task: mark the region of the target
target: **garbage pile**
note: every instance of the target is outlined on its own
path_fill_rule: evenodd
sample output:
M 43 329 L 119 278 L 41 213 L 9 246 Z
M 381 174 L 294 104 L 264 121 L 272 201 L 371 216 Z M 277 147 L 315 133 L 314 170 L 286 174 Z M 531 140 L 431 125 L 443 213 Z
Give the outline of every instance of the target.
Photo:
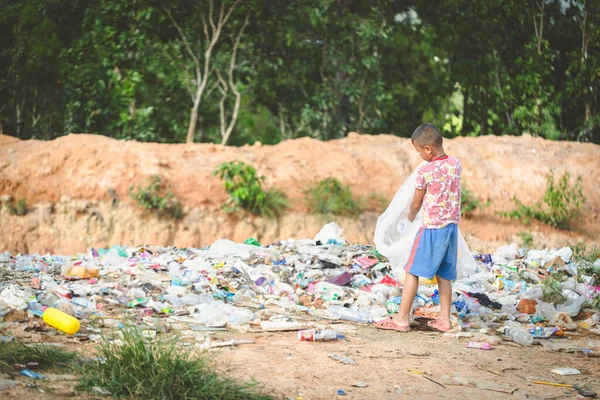
M 340 320 L 368 324 L 397 312 L 402 297 L 402 285 L 393 275 L 389 262 L 372 246 L 346 243 L 337 226 L 328 224 L 314 239 L 285 240 L 266 246 L 251 238 L 243 244 L 221 239 L 204 249 L 148 246 L 134 247 L 116 246 L 73 256 L 0 254 L 0 318 L 36 326 L 27 328 L 52 333 L 71 334 L 86 340 L 99 340 L 106 329 L 121 329 L 128 320 L 149 327 L 144 333 L 153 337 L 159 328 L 191 332 L 233 329 L 245 331 L 301 331 L 315 326 L 315 321 Z M 600 314 L 598 310 L 600 264 L 573 260 L 571 249 L 528 251 L 513 244 L 499 248 L 495 253 L 474 255 L 479 265 L 476 273 L 455 282 L 453 303 L 454 327 L 447 335 L 472 338 L 469 347 L 488 349 L 505 339 L 524 345 L 562 336 L 568 331 L 585 330 L 600 336 Z M 435 286 L 421 285 L 413 306 L 414 320 L 435 318 L 439 310 L 439 298 Z M 335 340 L 341 336 L 334 332 L 299 333 L 300 340 Z M 216 347 L 204 335 L 199 347 Z M 12 313 L 22 313 L 26 318 L 9 318 Z M 550 347 L 565 346 L 554 341 L 547 341 Z M 230 340 L 232 346 L 241 342 Z

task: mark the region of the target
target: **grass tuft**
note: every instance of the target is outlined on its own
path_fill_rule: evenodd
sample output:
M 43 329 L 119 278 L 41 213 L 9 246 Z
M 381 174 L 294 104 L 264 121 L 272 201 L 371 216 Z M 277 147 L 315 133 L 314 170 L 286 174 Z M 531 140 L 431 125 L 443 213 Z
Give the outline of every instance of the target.
M 349 187 L 344 185 L 335 178 L 328 178 L 318 182 L 306 191 L 307 200 L 310 211 L 314 213 L 350 216 L 358 216 L 364 209 L 362 202 L 354 198 Z
M 584 242 L 580 242 L 574 245 L 569 244 L 568 246 L 573 250 L 573 254 L 572 258 L 577 261 L 584 260 L 592 263 L 596 261 L 600 256 L 600 247 L 596 244 L 588 245 Z
M 121 331 L 123 336 L 117 341 L 104 341 L 98 349 L 98 360 L 84 367 L 84 374 L 80 379 L 80 389 L 89 390 L 96 385 L 108 390 L 114 398 L 169 399 L 191 400 L 196 399 L 270 399 L 271 397 L 260 393 L 254 384 L 242 384 L 231 378 L 220 376 L 216 371 L 209 352 L 196 353 L 185 347 L 180 346 L 175 336 L 159 340 L 146 340 L 139 331 L 134 328 L 129 327 Z
M 137 204 L 146 209 L 157 213 L 158 216 L 163 217 L 169 217 L 178 220 L 183 218 L 183 209 L 181 204 L 163 182 L 161 176 L 155 175 L 149 179 L 148 186 L 140 186 L 135 192 L 131 186 L 129 189 L 131 197 L 139 203 Z
M 15 205 L 14 200 L 7 204 L 8 209 L 11 214 L 19 216 L 23 216 L 27 214 L 29 212 L 29 208 L 26 199 L 19 199 Z
M 77 356 L 76 353 L 64 350 L 64 349 L 37 344 L 31 345 L 27 345 L 18 340 L 13 340 L 12 342 L 0 342 L 0 371 L 5 372 L 14 371 L 13 364 L 24 364 L 30 362 L 35 362 L 39 363 L 40 368 L 49 368 L 63 370 L 73 368 Z

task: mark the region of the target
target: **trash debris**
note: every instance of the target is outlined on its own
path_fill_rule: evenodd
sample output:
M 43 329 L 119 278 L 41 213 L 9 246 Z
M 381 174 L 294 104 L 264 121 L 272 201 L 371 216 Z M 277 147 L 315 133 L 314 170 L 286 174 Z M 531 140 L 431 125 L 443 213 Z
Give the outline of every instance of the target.
M 358 381 L 352 384 L 353 387 L 362 388 L 364 388 L 368 386 L 368 384 L 364 382 Z
M 345 338 L 345 336 L 338 333 L 337 331 L 329 329 L 325 330 L 317 330 L 311 329 L 313 330 L 304 330 L 298 331 L 298 341 L 333 341 Z
M 91 392 L 96 395 L 105 396 L 110 396 L 111 394 L 112 393 L 108 390 L 104 388 L 98 386 L 94 386 L 91 388 Z
M 584 397 L 593 398 L 597 397 L 597 393 L 591 389 L 588 388 L 584 386 L 585 387 L 580 387 L 580 386 L 576 384 L 572 386 L 576 391 L 577 389 L 578 394 Z
M 573 388 L 573 385 L 569 384 L 563 384 L 559 383 L 542 381 L 532 380 L 531 382 L 535 384 L 545 385 L 550 386 L 562 387 Z
M 260 324 L 263 331 L 271 332 L 284 331 L 293 331 L 304 330 L 309 328 L 309 324 L 292 321 L 264 321 L 260 323 Z
M 13 380 L 8 379 L 0 378 L 0 391 L 12 388 L 16 386 L 17 384 L 17 382 Z
M 511 394 L 517 389 L 506 384 L 489 381 L 476 378 L 467 377 L 457 373 L 455 373 L 451 379 L 444 379 L 450 384 L 462 386 L 472 386 L 483 390 L 487 390 Z
M 33 379 L 44 379 L 44 376 L 40 374 L 27 369 L 25 369 L 20 371 L 20 374 Z
M 329 357 L 344 364 L 349 365 L 356 365 L 356 362 L 350 357 L 344 356 L 340 356 L 333 354 L 328 354 Z
M 491 344 L 487 342 L 468 342 L 466 346 L 468 348 L 478 349 L 483 350 L 491 350 Z
M 566 375 L 577 375 L 581 373 L 580 371 L 574 368 L 556 368 L 551 370 L 552 373 L 565 376 Z
M 1 254 L 0 269 L 4 275 L 0 287 L 0 319 L 13 324 L 26 324 L 28 329 L 55 335 L 52 327 L 77 339 L 99 341 L 105 332 L 121 330 L 132 318 L 146 337 L 156 337 L 171 330 L 185 332 L 186 345 L 211 348 L 251 343 L 225 337 L 216 342 L 210 338 L 212 331 L 273 332 L 296 332 L 300 341 L 340 340 L 344 334 L 353 334 L 357 324 L 373 324 L 399 311 L 404 273 L 396 262 L 407 254 L 395 242 L 416 228 L 405 221 L 399 228 L 400 216 L 391 208 L 379 218 L 375 242 L 377 246 L 347 243 L 342 235 L 343 229 L 334 223 L 326 224 L 314 239 L 291 239 L 263 245 L 252 237 L 241 243 L 220 239 L 203 249 L 153 246 L 131 247 L 114 246 L 73 255 L 21 255 Z M 468 348 L 487 350 L 510 341 L 527 347 L 539 342 L 546 351 L 580 353 L 592 358 L 599 353 L 595 346 L 577 344 L 573 338 L 584 332 L 586 339 L 600 336 L 599 287 L 587 264 L 574 259 L 571 249 L 524 250 L 513 244 L 498 248 L 496 252 L 472 256 L 466 244 L 460 244 L 459 277 L 453 284 L 453 329 L 444 336 L 462 339 Z M 412 309 L 414 330 L 431 331 L 426 323 L 439 315 L 439 292 L 421 279 Z M 355 364 L 351 358 L 332 355 L 337 361 Z M 405 199 L 395 198 L 392 204 L 403 206 Z M 379 230 L 387 226 L 391 231 L 386 234 Z M 403 191 L 414 190 L 409 182 Z
M 73 335 L 77 333 L 80 329 L 80 325 L 79 321 L 75 318 L 61 311 L 51 307 L 49 307 L 44 311 L 43 316 L 43 320 L 49 325 L 68 334 Z

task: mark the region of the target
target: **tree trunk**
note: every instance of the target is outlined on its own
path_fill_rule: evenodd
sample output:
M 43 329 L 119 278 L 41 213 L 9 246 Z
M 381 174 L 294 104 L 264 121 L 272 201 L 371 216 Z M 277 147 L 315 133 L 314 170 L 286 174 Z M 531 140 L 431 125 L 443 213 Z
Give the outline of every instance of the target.
M 202 92 L 201 87 L 199 84 L 194 101 L 193 106 L 190 112 L 190 118 L 187 135 L 186 139 L 186 143 L 194 143 L 194 134 L 196 130 L 196 126 L 198 117 L 198 110 L 201 98 Z
M 543 30 L 544 14 L 545 0 L 540 0 L 541 5 L 538 4 L 541 13 L 540 16 L 540 23 L 538 41 L 538 54 L 541 54 L 542 50 L 541 46 L 542 44 L 543 34 Z M 536 0 L 536 4 L 537 2 L 537 0 Z
M 462 136 L 466 136 L 468 134 L 472 131 L 472 127 L 469 120 L 469 91 L 466 87 L 463 91 L 463 122 L 462 126 L 461 133 Z

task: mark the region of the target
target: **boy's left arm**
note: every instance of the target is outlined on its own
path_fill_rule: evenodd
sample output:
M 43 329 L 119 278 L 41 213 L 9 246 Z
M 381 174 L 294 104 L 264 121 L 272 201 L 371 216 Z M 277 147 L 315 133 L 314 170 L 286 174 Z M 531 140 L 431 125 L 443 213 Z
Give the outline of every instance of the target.
M 408 215 L 408 219 L 412 222 L 413 222 L 420 209 L 421 209 L 425 193 L 425 189 L 416 189 L 414 195 L 413 199 L 410 206 L 410 210 Z

